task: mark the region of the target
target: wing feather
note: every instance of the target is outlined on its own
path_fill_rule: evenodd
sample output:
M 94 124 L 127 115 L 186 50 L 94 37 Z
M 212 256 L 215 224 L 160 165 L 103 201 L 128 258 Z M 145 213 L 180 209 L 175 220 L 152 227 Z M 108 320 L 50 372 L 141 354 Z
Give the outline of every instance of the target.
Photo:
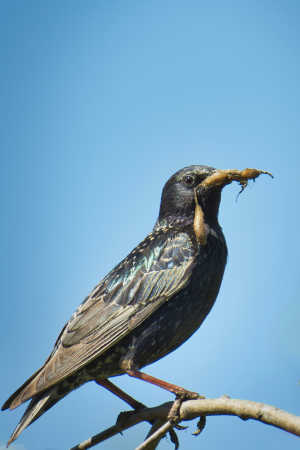
M 90 295 L 79 307 L 65 327 L 59 337 L 52 353 L 42 369 L 23 391 L 21 402 L 46 389 L 78 370 L 102 354 L 118 342 L 139 325 L 165 302 L 170 300 L 174 294 L 182 289 L 189 281 L 195 262 L 196 250 L 188 234 L 183 232 L 164 233 L 159 231 L 150 235 L 94 289 Z

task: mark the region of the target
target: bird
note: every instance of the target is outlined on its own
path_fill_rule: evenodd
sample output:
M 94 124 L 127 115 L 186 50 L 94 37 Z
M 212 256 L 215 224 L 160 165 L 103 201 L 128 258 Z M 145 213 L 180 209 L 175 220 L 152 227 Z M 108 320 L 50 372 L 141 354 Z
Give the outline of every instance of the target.
M 109 378 L 124 374 L 152 383 L 182 398 L 195 398 L 198 394 L 145 373 L 141 369 L 165 356 L 183 344 L 200 326 L 213 306 L 220 288 L 227 260 L 227 247 L 224 235 L 217 219 L 222 189 L 233 181 L 239 182 L 243 190 L 250 179 L 254 180 L 261 174 L 273 175 L 259 169 L 223 170 L 203 165 L 193 165 L 183 168 L 172 175 L 163 187 L 158 218 L 151 233 L 124 259 L 102 279 L 80 305 L 63 328 L 56 341 L 52 352 L 45 362 L 2 406 L 2 410 L 15 408 L 27 401 L 31 400 L 25 412 L 8 441 L 9 446 L 23 430 L 69 393 L 88 381 L 95 381 L 137 409 L 143 405 L 118 388 Z

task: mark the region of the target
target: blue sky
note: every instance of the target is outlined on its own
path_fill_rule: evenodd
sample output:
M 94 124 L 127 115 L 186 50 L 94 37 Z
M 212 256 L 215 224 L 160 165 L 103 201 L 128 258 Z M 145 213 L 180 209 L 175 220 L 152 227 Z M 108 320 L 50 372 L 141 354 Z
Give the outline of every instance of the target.
M 223 394 L 272 404 L 300 415 L 299 246 L 299 115 L 300 93 L 299 25 L 300 7 L 296 1 L 110 1 L 10 1 L 0 2 L 1 64 L 1 139 L 2 249 L 1 378 L 0 397 L 2 402 L 40 366 L 47 357 L 60 330 L 77 306 L 99 280 L 150 232 L 156 219 L 163 184 L 173 172 L 189 164 L 206 164 L 221 168 L 255 167 L 272 171 L 276 178 L 261 177 L 236 200 L 238 185 L 224 189 L 220 217 L 229 248 L 229 259 L 220 294 L 210 315 L 197 333 L 177 351 L 148 368 L 149 373 L 214 398 Z M 14 448 L 18 450 L 57 450 L 70 447 L 113 423 L 119 411 L 127 407 L 118 399 L 91 383 L 68 396 L 23 433 Z M 191 436 L 196 424 L 180 434 L 182 449 L 218 448 L 292 450 L 299 447 L 298 438 L 267 426 L 226 417 L 209 418 L 206 430 L 198 439 Z M 148 405 L 155 405 L 170 399 L 169 393 L 124 376 L 114 380 L 117 384 Z M 148 431 L 146 424 L 104 443 L 104 449 L 133 449 Z M 0 449 L 25 409 L 21 407 L 17 411 L 1 413 L 0 421 Z M 168 440 L 161 443 L 161 449 L 172 448 Z

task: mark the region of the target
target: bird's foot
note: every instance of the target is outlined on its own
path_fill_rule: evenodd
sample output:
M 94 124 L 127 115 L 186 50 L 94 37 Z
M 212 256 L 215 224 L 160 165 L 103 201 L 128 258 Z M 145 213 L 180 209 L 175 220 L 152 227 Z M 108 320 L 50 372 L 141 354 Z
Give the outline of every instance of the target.
M 180 408 L 182 403 L 186 400 L 200 399 L 204 399 L 205 397 L 195 392 L 190 391 L 186 390 L 178 390 L 177 394 L 176 392 L 176 397 L 170 410 L 168 416 L 168 420 L 178 429 L 184 429 L 188 428 L 183 426 L 177 424 L 180 419 Z
M 204 429 L 206 425 L 206 416 L 200 416 L 200 420 L 197 423 L 197 429 L 193 434 L 194 436 L 198 436 Z

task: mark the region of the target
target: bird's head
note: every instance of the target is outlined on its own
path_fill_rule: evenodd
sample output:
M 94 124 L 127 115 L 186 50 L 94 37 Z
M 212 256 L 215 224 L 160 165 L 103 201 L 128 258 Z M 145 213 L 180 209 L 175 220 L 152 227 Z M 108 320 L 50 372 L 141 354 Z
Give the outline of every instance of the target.
M 171 223 L 179 218 L 194 219 L 196 209 L 200 210 L 206 223 L 213 226 L 218 223 L 218 213 L 221 196 L 221 192 L 224 186 L 234 181 L 238 181 L 243 190 L 247 185 L 248 180 L 257 178 L 260 174 L 264 173 L 272 176 L 269 172 L 253 169 L 235 170 L 237 169 L 221 170 L 212 167 L 201 165 L 194 165 L 183 168 L 172 175 L 163 188 L 158 223 L 163 224 Z
M 215 173 L 216 169 L 212 167 L 199 165 L 194 165 L 183 168 L 170 177 L 163 188 L 159 216 L 159 221 L 172 221 L 177 218 L 186 218 L 193 217 L 195 208 L 195 192 L 206 210 L 204 213 L 217 219 L 218 210 L 220 199 L 221 188 L 205 190 L 203 192 L 198 188 L 205 179 Z

